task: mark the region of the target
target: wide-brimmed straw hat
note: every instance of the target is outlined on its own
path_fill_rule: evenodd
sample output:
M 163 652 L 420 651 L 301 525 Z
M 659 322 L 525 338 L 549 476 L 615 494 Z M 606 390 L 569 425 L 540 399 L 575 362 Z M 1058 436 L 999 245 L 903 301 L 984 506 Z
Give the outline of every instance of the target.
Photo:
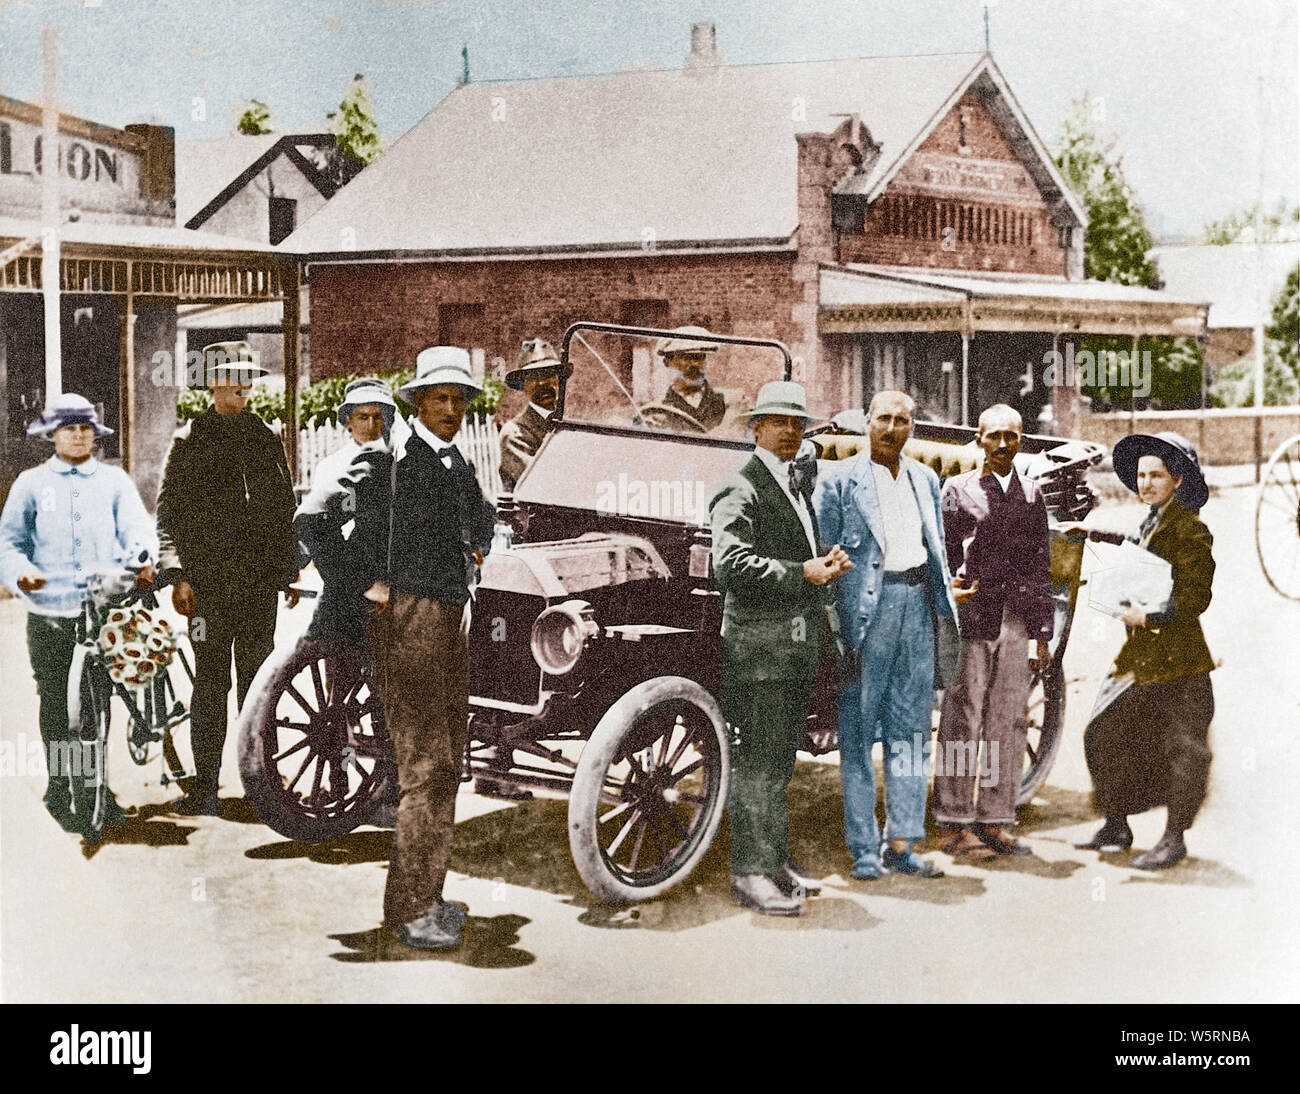
M 385 428 L 390 428 L 396 415 L 396 403 L 387 386 L 378 378 L 368 377 L 351 381 L 345 388 L 344 396 L 337 410 L 337 420 L 339 425 L 346 425 L 353 411 L 358 407 L 364 405 L 379 405 Z
M 805 390 L 800 383 L 789 381 L 773 381 L 767 383 L 760 389 L 756 403 L 746 416 L 751 420 L 763 416 L 771 415 L 798 416 L 810 421 L 814 416 L 807 410 Z
M 662 357 L 683 354 L 704 354 L 717 351 L 719 346 L 707 329 L 697 326 L 683 326 L 674 329 L 674 336 L 659 339 L 656 345 L 656 355 Z
M 98 437 L 111 434 L 115 431 L 100 422 L 96 408 L 88 399 L 76 393 L 64 393 L 55 397 L 39 417 L 28 426 L 26 434 L 51 439 L 56 430 L 68 425 L 90 424 Z
M 525 340 L 522 344 L 515 368 L 504 375 L 504 381 L 507 386 L 516 390 L 522 390 L 526 381 L 544 376 L 554 375 L 568 377 L 572 372 L 572 366 L 562 363 L 559 356 L 552 345 L 542 338 Z
M 1141 456 L 1154 455 L 1161 459 L 1172 476 L 1182 478 L 1182 483 L 1176 492 L 1177 499 L 1188 509 L 1199 510 L 1208 501 L 1209 492 L 1196 449 L 1190 441 L 1176 432 L 1166 431 L 1154 435 L 1134 434 L 1122 438 L 1114 445 L 1112 460 L 1115 473 L 1130 491 L 1137 492 L 1137 469 Z
M 415 394 L 429 388 L 448 385 L 461 387 L 470 399 L 482 391 L 482 384 L 471 374 L 471 358 L 468 351 L 459 347 L 437 346 L 427 348 L 419 353 L 416 360 L 416 376 L 399 390 L 400 397 L 413 404 Z

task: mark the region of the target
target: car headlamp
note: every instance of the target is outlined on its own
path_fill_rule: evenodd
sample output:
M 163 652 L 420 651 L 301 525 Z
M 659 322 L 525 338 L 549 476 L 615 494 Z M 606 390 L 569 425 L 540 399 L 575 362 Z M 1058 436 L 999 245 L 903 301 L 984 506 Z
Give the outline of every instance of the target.
M 585 601 L 574 599 L 547 608 L 536 619 L 532 628 L 530 644 L 533 657 L 545 673 L 558 676 L 568 673 L 575 667 L 588 643 L 598 633 L 599 628 L 594 619 L 594 609 Z

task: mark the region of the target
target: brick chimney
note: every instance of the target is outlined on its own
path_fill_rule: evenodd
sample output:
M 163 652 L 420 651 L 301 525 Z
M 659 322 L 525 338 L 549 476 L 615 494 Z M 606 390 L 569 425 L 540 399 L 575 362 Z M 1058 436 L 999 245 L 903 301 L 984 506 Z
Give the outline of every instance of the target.
M 711 21 L 692 24 L 691 33 L 691 49 L 686 61 L 685 67 L 687 71 L 706 71 L 715 69 L 723 62 L 717 51 L 716 26 Z

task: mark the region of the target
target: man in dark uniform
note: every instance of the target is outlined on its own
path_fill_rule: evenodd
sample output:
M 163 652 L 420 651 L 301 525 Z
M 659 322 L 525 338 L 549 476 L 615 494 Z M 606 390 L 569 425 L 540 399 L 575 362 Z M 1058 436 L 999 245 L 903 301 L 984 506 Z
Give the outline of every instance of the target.
M 570 375 L 571 366 L 563 366 L 554 348 L 543 339 L 531 339 L 523 342 L 515 369 L 505 375 L 505 382 L 508 387 L 525 392 L 529 401 L 525 409 L 503 427 L 500 436 L 501 461 L 500 470 L 503 488 L 510 492 L 536 453 L 550 427 L 550 418 L 558 399 L 560 377 Z
M 254 675 L 273 648 L 278 591 L 284 589 L 287 604 L 297 603 L 290 588 L 299 571 L 299 548 L 293 522 L 295 501 L 291 477 L 279 437 L 246 409 L 254 379 L 265 374 L 245 341 L 211 345 L 204 350 L 205 373 L 214 405 L 176 432 L 168 455 L 157 505 L 162 574 L 173 583 L 173 602 L 178 612 L 191 618 L 191 636 L 195 653 L 195 680 L 191 703 L 192 735 L 196 771 L 195 788 L 172 808 L 184 815 L 219 814 L 218 783 L 226 732 L 232 646 L 237 674 L 237 700 L 241 708 Z
M 826 602 L 820 589 L 853 566 L 838 544 L 819 558 L 811 506 L 798 487 L 793 464 L 808 416 L 801 385 L 778 380 L 763 386 L 751 416 L 756 453 L 710 502 L 713 562 L 719 588 L 724 592 L 722 703 L 734 736 L 729 812 L 731 835 L 731 889 L 733 901 L 768 915 L 800 915 L 802 894 L 815 895 L 820 887 L 800 875 L 789 857 L 787 791 L 804 729 L 814 680 L 821 658 Z
M 392 456 L 385 452 L 368 453 L 369 471 L 355 476 L 357 557 L 372 581 L 364 596 L 376 605 L 367 622 L 370 650 L 397 770 L 400 795 L 384 901 L 384 922 L 397 939 L 416 948 L 438 950 L 460 945 L 464 908 L 443 900 L 442 891 L 451 856 L 455 806 L 465 748 L 468 716 L 468 670 L 469 590 L 491 542 L 495 519 L 471 469 L 452 442 L 461 427 L 468 399 L 482 390 L 471 374 L 469 353 L 461 348 L 439 346 L 419 353 L 415 378 L 399 393 L 418 408 L 410 436 Z

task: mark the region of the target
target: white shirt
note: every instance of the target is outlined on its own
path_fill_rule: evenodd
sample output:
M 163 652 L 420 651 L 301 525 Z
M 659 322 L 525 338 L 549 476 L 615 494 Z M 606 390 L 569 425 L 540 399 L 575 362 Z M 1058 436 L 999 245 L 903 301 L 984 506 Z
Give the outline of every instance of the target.
M 760 446 L 755 446 L 755 453 L 772 475 L 783 493 L 794 509 L 804 530 L 814 557 L 818 554 L 810 510 L 804 498 L 791 492 L 789 486 L 791 461 L 783 461 L 774 453 Z
M 553 409 L 546 409 L 530 401 L 529 406 L 544 419 L 549 419 L 553 412 Z
M 998 482 L 1003 492 L 1004 496 L 1009 492 L 1011 482 L 1016 475 L 1014 468 L 1005 476 L 999 475 L 995 472 L 989 471 Z M 1023 494 L 1023 485 L 1021 488 Z
M 411 417 L 410 423 L 413 431 L 427 443 L 440 458 L 444 466 L 450 469 L 452 465 L 452 457 L 449 450 L 455 447 L 451 442 L 447 442 L 433 433 L 418 417 Z
M 896 479 L 884 465 L 871 461 L 883 523 L 884 549 L 883 569 L 887 572 L 901 572 L 926 564 L 927 556 L 922 534 L 921 517 L 909 474 L 901 464 Z

